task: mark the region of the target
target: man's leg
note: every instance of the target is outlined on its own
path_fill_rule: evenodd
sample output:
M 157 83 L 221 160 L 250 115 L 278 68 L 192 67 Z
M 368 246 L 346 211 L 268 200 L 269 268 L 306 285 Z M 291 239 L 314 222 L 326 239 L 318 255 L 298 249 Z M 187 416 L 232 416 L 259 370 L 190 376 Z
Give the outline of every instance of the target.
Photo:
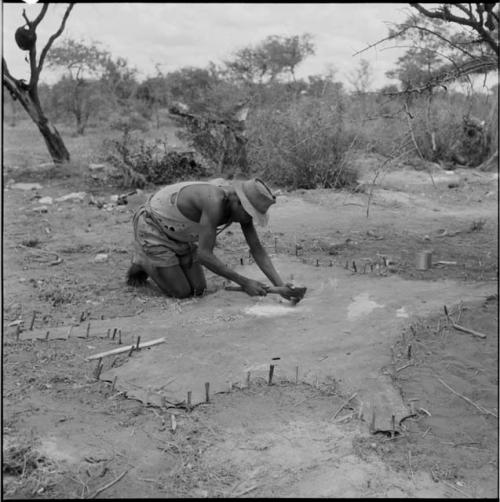
M 132 264 L 127 273 L 127 284 L 131 286 L 139 286 L 145 284 L 149 276 L 165 294 L 178 298 L 184 298 L 193 295 L 193 289 L 183 269 L 178 265 L 163 267 L 156 267 L 142 260 L 141 264 Z
M 185 298 L 192 296 L 193 292 L 190 283 L 183 270 L 179 265 L 164 267 L 156 267 L 148 264 L 143 266 L 147 273 L 164 293 L 175 298 Z
M 203 294 L 206 289 L 207 285 L 205 276 L 203 268 L 199 262 L 186 263 L 182 260 L 180 265 L 190 284 L 191 289 L 193 295 L 198 296 Z
M 146 219 L 143 213 L 137 213 L 134 217 L 134 254 L 132 260 L 132 264 L 127 273 L 127 284 L 132 285 L 145 284 L 148 275 L 166 295 L 178 298 L 185 298 L 194 294 L 198 287 L 203 287 L 204 281 L 194 278 L 194 285 L 192 286 L 190 280 L 180 265 L 181 257 L 177 256 L 172 246 L 177 244 L 168 240 L 150 221 Z M 201 270 L 202 278 L 204 279 L 203 273 Z M 195 277 L 191 273 L 189 277 Z

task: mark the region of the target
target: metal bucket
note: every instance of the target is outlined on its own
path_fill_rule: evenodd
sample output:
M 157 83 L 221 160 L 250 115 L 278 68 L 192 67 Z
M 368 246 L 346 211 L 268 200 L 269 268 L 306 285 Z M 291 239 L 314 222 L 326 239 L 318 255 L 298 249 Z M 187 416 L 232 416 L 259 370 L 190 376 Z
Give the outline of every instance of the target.
M 427 270 L 431 268 L 432 266 L 432 251 L 426 250 L 421 252 L 417 253 L 416 258 L 416 269 L 419 270 Z

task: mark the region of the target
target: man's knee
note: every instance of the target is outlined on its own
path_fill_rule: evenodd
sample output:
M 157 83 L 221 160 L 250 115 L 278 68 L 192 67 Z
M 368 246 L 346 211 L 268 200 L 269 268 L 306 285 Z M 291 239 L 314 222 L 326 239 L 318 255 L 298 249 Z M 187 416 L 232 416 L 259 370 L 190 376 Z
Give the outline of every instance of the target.
M 176 298 L 181 299 L 189 298 L 189 297 L 193 296 L 193 291 L 189 288 L 172 288 L 170 294 Z
M 170 296 L 181 299 L 183 298 L 187 298 L 193 295 L 191 285 L 180 268 L 181 267 L 167 267 L 163 268 L 155 268 L 154 272 L 151 276 L 156 283 L 164 293 Z

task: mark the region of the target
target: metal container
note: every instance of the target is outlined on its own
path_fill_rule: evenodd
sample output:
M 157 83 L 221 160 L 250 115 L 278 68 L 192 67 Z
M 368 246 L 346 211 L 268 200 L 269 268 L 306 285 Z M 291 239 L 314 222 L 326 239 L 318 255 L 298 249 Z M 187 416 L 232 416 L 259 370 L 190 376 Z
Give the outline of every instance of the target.
M 431 268 L 432 266 L 432 251 L 428 250 L 427 250 L 417 253 L 416 258 L 416 269 L 419 270 L 427 270 Z

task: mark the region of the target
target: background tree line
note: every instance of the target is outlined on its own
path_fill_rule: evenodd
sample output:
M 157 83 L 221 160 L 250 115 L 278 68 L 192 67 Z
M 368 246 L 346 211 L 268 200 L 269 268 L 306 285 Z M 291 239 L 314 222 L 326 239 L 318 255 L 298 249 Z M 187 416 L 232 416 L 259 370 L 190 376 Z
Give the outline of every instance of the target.
M 54 42 L 44 56 L 45 66 L 57 70 L 60 78 L 52 85 L 35 82 L 40 107 L 51 122 L 72 126 L 75 135 L 85 135 L 89 127 L 104 127 L 123 132 L 122 145 L 130 143 L 131 132 L 159 128 L 174 121 L 185 128 L 183 139 L 201 154 L 210 171 L 227 175 L 226 166 L 243 152 L 250 169 L 264 175 L 271 181 L 296 187 L 339 186 L 355 181 L 349 170 L 349 155 L 356 150 L 369 151 L 393 158 L 404 156 L 422 161 L 478 166 L 498 151 L 498 85 L 490 92 L 475 92 L 472 80 L 477 74 L 486 74 L 498 68 L 498 11 L 486 4 L 458 4 L 460 17 L 445 3 L 432 11 L 413 3 L 416 12 L 403 23 L 390 29 L 387 39 L 405 47 L 405 53 L 385 75 L 396 82 L 381 89 L 372 89 L 372 72 L 369 60 L 362 56 L 357 67 L 348 77 L 349 87 L 338 81 L 333 67 L 327 73 L 297 78 L 296 71 L 302 62 L 315 53 L 314 38 L 309 34 L 286 36 L 271 35 L 256 45 L 240 48 L 220 64 L 211 63 L 203 68 L 189 66 L 165 73 L 158 62 L 155 75 L 139 80 L 137 71 L 125 58 L 111 54 L 97 43 L 62 38 Z M 13 127 L 21 116 L 20 107 L 27 108 L 3 80 L 10 93 L 5 94 L 5 120 Z M 240 152 L 231 158 L 222 159 L 232 147 Z M 449 86 L 458 81 L 465 85 L 460 88 Z M 244 119 L 237 118 L 242 109 L 246 109 Z

